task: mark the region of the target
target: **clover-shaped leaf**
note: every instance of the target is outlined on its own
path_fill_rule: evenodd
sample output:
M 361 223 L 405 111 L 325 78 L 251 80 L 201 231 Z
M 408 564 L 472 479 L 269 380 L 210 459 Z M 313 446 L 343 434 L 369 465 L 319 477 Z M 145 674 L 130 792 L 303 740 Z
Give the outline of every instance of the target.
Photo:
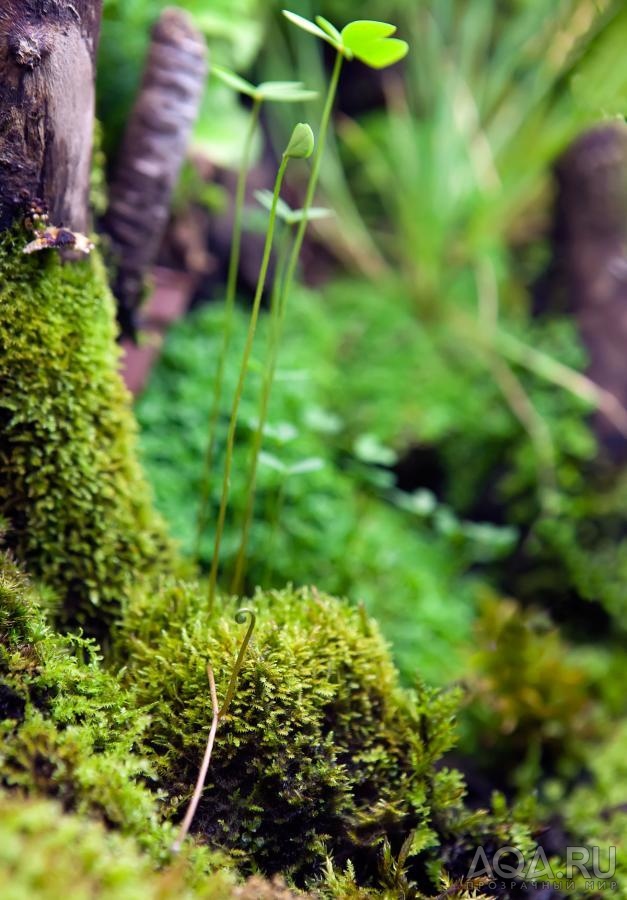
M 343 46 L 347 49 L 358 59 L 373 68 L 385 68 L 399 61 L 407 54 L 409 47 L 407 42 L 391 37 L 397 30 L 395 26 L 388 23 L 366 20 L 358 20 L 349 24 L 342 30 L 341 35 Z
M 405 41 L 392 37 L 396 30 L 395 26 L 387 23 L 370 20 L 357 20 L 347 25 L 340 33 L 331 22 L 320 16 L 316 16 L 315 22 L 283 9 L 284 16 L 295 25 L 332 45 L 335 49 L 349 60 L 355 58 L 373 68 L 385 68 L 401 60 L 407 54 L 409 47 Z
M 317 92 L 306 89 L 301 81 L 288 81 L 264 82 L 256 86 L 225 67 L 214 65 L 212 71 L 221 81 L 229 87 L 257 101 L 288 102 L 302 102 L 317 98 Z

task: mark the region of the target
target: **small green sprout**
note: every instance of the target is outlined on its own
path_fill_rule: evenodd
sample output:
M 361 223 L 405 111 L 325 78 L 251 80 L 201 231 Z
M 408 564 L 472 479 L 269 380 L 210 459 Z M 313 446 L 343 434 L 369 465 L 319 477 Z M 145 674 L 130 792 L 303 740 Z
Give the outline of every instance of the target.
M 249 126 L 244 141 L 244 148 L 236 185 L 231 246 L 225 300 L 226 319 L 221 350 L 219 355 L 212 402 L 208 418 L 208 435 L 201 479 L 200 500 L 196 524 L 195 559 L 199 557 L 201 540 L 207 523 L 211 488 L 211 475 L 215 450 L 216 434 L 224 380 L 224 373 L 232 335 L 236 292 L 241 250 L 243 213 L 247 181 L 249 172 L 255 135 L 257 131 L 262 106 L 264 102 L 304 102 L 317 98 L 317 92 L 305 89 L 302 82 L 288 81 L 264 82 L 256 86 L 225 67 L 214 66 L 212 72 L 222 83 L 253 100 Z
M 231 475 L 238 417 L 244 386 L 247 376 L 270 260 L 277 218 L 277 208 L 285 172 L 291 159 L 299 159 L 309 157 L 313 151 L 315 143 L 311 127 L 304 123 L 299 123 L 295 128 L 283 154 L 275 181 L 261 267 L 259 273 L 239 375 L 232 404 L 227 435 L 225 464 L 223 474 L 221 497 L 208 587 L 208 602 L 211 610 L 215 601 L 220 553 L 226 518 L 230 489 Z
M 291 159 L 307 159 L 312 155 L 315 145 L 315 141 L 313 132 L 310 126 L 305 123 L 299 123 L 295 127 L 287 147 L 284 153 L 284 157 Z
M 317 15 L 314 22 L 284 9 L 283 14 L 287 19 L 298 27 L 329 43 L 336 51 L 349 60 L 356 59 L 373 68 L 385 68 L 398 62 L 407 55 L 409 47 L 406 41 L 392 37 L 396 32 L 396 26 L 388 23 L 369 20 L 357 20 L 350 23 L 340 32 L 327 19 Z
M 304 202 L 297 218 L 291 218 L 285 207 L 273 206 L 275 213 L 290 225 L 297 224 L 296 232 L 290 249 L 287 240 L 279 256 L 278 271 L 271 306 L 271 342 L 262 392 L 259 422 L 253 441 L 252 459 L 247 490 L 247 497 L 241 538 L 231 587 L 235 593 L 240 589 L 244 579 L 246 554 L 253 507 L 257 468 L 273 379 L 275 374 L 278 352 L 287 302 L 295 275 L 308 223 L 317 216 L 312 206 L 342 67 L 344 60 L 357 59 L 374 68 L 385 68 L 402 59 L 409 50 L 407 42 L 391 37 L 397 30 L 392 24 L 367 20 L 360 20 L 350 23 L 341 32 L 322 16 L 317 16 L 314 22 L 284 9 L 283 15 L 298 27 L 331 45 L 336 51 L 336 57 L 326 96 Z

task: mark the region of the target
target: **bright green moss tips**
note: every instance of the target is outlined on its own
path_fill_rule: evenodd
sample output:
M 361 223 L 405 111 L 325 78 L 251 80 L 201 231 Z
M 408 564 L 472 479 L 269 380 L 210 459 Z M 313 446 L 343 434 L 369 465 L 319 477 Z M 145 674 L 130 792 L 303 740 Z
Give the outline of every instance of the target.
M 73 900 L 166 900 L 191 900 L 198 897 L 207 900 L 228 900 L 240 895 L 233 893 L 234 879 L 227 871 L 219 871 L 205 876 L 194 883 L 190 869 L 180 863 L 157 872 L 133 840 L 121 837 L 88 820 L 64 813 L 59 805 L 45 800 L 30 800 L 14 793 L 0 793 L 0 879 L 3 900 L 54 900 L 70 894 Z
M 152 509 L 149 494 L 135 456 L 135 426 L 127 394 L 119 375 L 113 305 L 98 258 L 65 266 L 53 252 L 23 256 L 24 235 L 13 231 L 0 237 L 0 425 L 3 433 L 0 448 L 0 513 L 8 519 L 7 545 L 33 576 L 55 589 L 63 605 L 64 619 L 82 624 L 92 633 L 101 634 L 122 600 L 141 577 L 171 567 L 171 553 L 162 526 Z
M 375 627 L 360 611 L 312 589 L 258 594 L 252 604 L 258 616 L 255 632 L 245 656 L 234 697 L 219 730 L 204 791 L 192 829 L 212 846 L 227 849 L 247 867 L 293 875 L 299 883 L 316 874 L 329 853 L 342 865 L 351 858 L 361 878 L 375 880 L 383 838 L 387 838 L 396 851 L 413 828 L 424 838 L 421 849 L 430 843 L 428 794 L 434 789 L 433 761 L 451 744 L 451 699 L 412 695 L 400 689 L 387 647 Z M 123 623 L 121 654 L 133 662 L 126 675 L 138 699 L 150 712 L 150 723 L 142 741 L 146 753 L 152 756 L 160 786 L 168 792 L 172 817 L 180 818 L 192 791 L 212 719 L 206 673 L 207 662 L 215 672 L 219 702 L 223 702 L 242 636 L 230 606 L 208 618 L 207 606 L 189 586 L 174 585 L 153 600 L 134 600 Z M 442 807 L 460 797 L 457 783 Z
M 0 598 L 2 602 L 2 632 L 0 636 L 0 785 L 20 788 L 28 794 L 41 794 L 61 800 L 65 806 L 97 817 L 128 832 L 145 835 L 156 828 L 156 797 L 141 782 L 149 776 L 149 768 L 143 757 L 131 755 L 146 721 L 134 712 L 131 695 L 119 685 L 114 677 L 103 670 L 94 644 L 78 636 L 56 636 L 46 624 L 36 593 L 6 556 L 0 554 Z

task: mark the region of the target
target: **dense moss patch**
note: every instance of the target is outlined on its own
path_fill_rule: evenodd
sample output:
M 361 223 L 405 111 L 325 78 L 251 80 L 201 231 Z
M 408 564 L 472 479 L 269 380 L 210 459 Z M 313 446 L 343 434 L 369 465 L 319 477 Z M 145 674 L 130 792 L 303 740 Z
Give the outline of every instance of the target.
M 131 695 L 121 687 L 115 677 L 102 668 L 96 644 L 79 636 L 59 636 L 50 629 L 38 604 L 36 592 L 12 561 L 0 554 L 0 706 L 0 783 L 7 787 L 18 787 L 26 793 L 58 799 L 64 807 L 94 816 L 131 834 L 155 835 L 157 827 L 157 796 L 150 788 L 150 769 L 145 759 L 134 752 L 147 721 L 135 712 Z
M 74 900 L 153 900 L 202 898 L 206 900 L 228 900 L 233 897 L 234 877 L 227 871 L 214 872 L 194 882 L 189 868 L 181 861 L 157 873 L 149 858 L 142 854 L 133 840 L 105 830 L 101 825 L 74 815 L 64 814 L 58 804 L 46 800 L 27 799 L 15 793 L 0 793 L 0 881 L 4 900 L 52 900 L 71 895 Z
M 409 836 L 408 861 L 424 875 L 428 848 L 435 848 L 459 811 L 464 789 L 460 774 L 434 765 L 452 742 L 453 696 L 401 689 L 387 648 L 375 624 L 358 609 L 311 589 L 289 590 L 256 595 L 257 626 L 240 675 L 236 696 L 219 729 L 206 786 L 193 828 L 209 845 L 230 851 L 245 869 L 258 867 L 267 874 L 288 872 L 299 884 L 319 875 L 329 855 L 340 869 L 350 862 L 361 884 L 378 884 L 385 848 L 394 859 Z M 219 696 L 223 699 L 244 630 L 234 619 L 231 603 L 209 617 L 204 599 L 186 585 L 172 584 L 155 597 L 135 599 L 125 617 L 118 647 L 132 663 L 126 674 L 138 700 L 149 712 L 150 722 L 140 741 L 151 756 L 160 784 L 168 793 L 172 817 L 180 817 L 193 788 L 212 718 L 206 668 L 209 661 L 215 672 Z M 455 837 L 461 848 L 468 836 L 460 832 Z
M 64 619 L 85 625 L 91 632 L 103 634 L 104 625 L 139 578 L 170 566 L 170 551 L 162 524 L 153 512 L 149 492 L 135 455 L 136 429 L 125 388 L 119 375 L 113 302 L 98 258 L 64 265 L 55 251 L 24 256 L 21 251 L 27 239 L 17 230 L 0 236 L 0 512 L 8 521 L 7 543 L 30 573 L 55 589 L 62 603 Z

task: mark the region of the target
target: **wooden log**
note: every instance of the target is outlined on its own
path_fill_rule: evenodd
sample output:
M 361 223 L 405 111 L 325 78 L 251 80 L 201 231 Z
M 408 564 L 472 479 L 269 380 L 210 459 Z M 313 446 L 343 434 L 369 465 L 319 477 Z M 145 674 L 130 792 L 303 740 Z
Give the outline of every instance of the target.
M 109 192 L 109 205 L 104 226 L 111 239 L 117 268 L 114 290 L 119 306 L 119 317 L 123 333 L 133 335 L 135 328 L 135 312 L 143 296 L 145 279 L 155 260 L 168 221 L 172 196 L 187 151 L 192 129 L 198 114 L 206 77 L 206 50 L 204 40 L 184 11 L 172 8 L 164 11 L 155 26 L 141 87 L 125 133 Z
M 101 0 L 0 0 L 0 230 L 6 230 L 36 198 L 47 208 L 51 222 L 81 232 L 88 230 L 88 198 L 95 99 L 95 62 L 101 14 Z

